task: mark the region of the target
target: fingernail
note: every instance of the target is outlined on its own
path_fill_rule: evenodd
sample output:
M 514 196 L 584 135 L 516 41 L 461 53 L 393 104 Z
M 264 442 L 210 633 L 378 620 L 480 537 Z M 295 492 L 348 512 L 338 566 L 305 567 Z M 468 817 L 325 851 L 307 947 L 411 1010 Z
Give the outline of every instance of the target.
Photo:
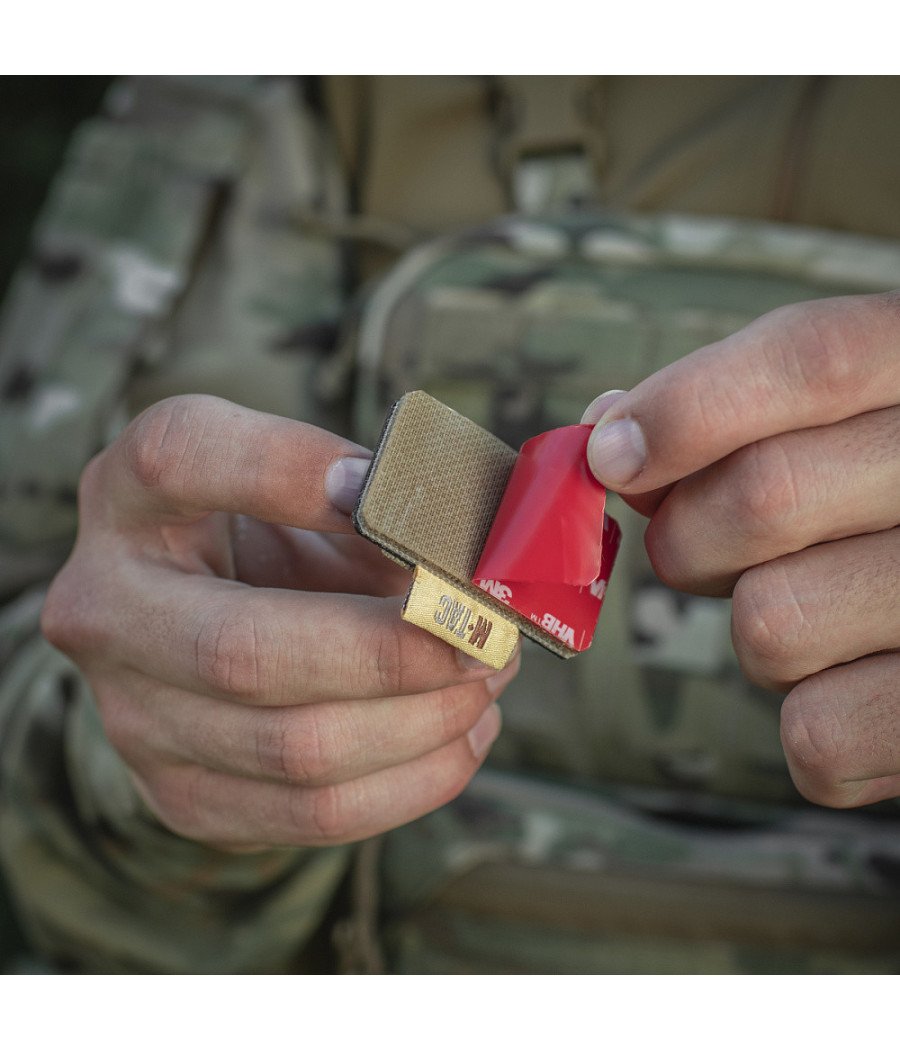
M 348 515 L 352 513 L 358 500 L 371 460 L 352 457 L 346 457 L 335 460 L 328 468 L 325 478 L 325 493 L 335 509 Z
M 591 403 L 586 409 L 581 419 L 581 424 L 593 424 L 597 423 L 605 412 L 627 392 L 625 390 L 613 389 L 601 394 L 591 402 Z
M 587 457 L 591 469 L 598 480 L 614 489 L 633 480 L 645 466 L 647 455 L 646 443 L 639 424 L 632 418 L 624 418 L 596 427 L 590 437 L 587 449 Z
M 499 734 L 502 722 L 499 706 L 495 702 L 484 712 L 478 721 L 468 733 L 467 737 L 470 748 L 475 759 L 480 761 L 484 757 Z

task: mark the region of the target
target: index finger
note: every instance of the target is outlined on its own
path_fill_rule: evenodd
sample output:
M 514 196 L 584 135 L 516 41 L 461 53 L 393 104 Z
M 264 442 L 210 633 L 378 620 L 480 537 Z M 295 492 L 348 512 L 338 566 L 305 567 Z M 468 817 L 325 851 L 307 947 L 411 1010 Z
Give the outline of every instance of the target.
M 493 676 L 495 670 L 400 619 L 401 599 L 258 588 L 205 576 L 189 576 L 167 567 L 153 566 L 142 573 L 140 603 L 108 601 L 98 610 L 82 645 L 147 676 L 187 691 L 256 706 L 290 706 L 305 703 L 419 694 Z
M 312 425 L 255 411 L 209 395 L 171 397 L 154 405 L 138 416 L 92 466 L 103 478 L 103 500 L 97 501 L 116 522 L 147 524 L 186 523 L 214 510 L 239 513 L 275 524 L 291 525 L 319 531 L 351 532 L 352 526 L 340 498 L 341 475 L 334 467 L 355 472 L 360 483 L 371 454 L 358 445 Z
M 596 478 L 612 489 L 627 494 L 645 493 L 670 484 L 755 441 L 781 433 L 836 422 L 864 412 L 887 407 L 900 400 L 900 294 L 829 299 L 779 308 L 722 341 L 703 348 L 650 376 L 631 391 L 618 397 L 600 418 L 588 444 L 588 459 Z M 584 421 L 592 422 L 589 408 Z

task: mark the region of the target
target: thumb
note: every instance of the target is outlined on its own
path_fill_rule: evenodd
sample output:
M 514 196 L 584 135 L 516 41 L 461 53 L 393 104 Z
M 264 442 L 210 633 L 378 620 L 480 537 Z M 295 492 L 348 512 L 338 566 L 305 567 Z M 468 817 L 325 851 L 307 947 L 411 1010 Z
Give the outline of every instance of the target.
M 162 401 L 143 412 L 97 460 L 104 511 L 118 522 L 157 525 L 188 522 L 213 511 L 223 511 L 321 532 L 353 532 L 349 516 L 371 459 L 371 453 L 350 441 L 305 423 L 262 413 L 206 395 L 183 395 Z
M 600 482 L 627 497 L 657 491 L 751 443 L 788 431 L 828 424 L 896 403 L 900 390 L 900 372 L 896 350 L 900 334 L 900 312 L 893 297 L 857 296 L 781 307 L 725 339 L 702 348 L 648 377 L 626 394 L 614 390 L 598 398 L 586 412 L 584 422 L 597 422 L 587 449 L 589 467 Z
M 610 489 L 614 489 L 613 483 L 609 480 L 606 460 L 611 461 L 611 470 L 613 474 L 621 467 L 620 452 L 614 446 L 617 437 L 613 433 L 613 447 L 603 448 L 602 443 L 598 453 L 591 454 L 591 444 L 588 449 L 589 464 L 594 474 Z M 596 397 L 584 412 L 580 421 L 583 424 L 596 424 L 605 419 L 608 412 L 616 402 L 626 396 L 627 392 L 620 389 L 612 389 Z M 624 501 L 637 512 L 647 517 L 651 516 L 671 489 L 671 484 L 654 490 L 632 494 L 621 494 Z M 599 444 L 598 439 L 592 435 L 592 445 Z M 627 445 L 624 451 L 626 457 L 630 454 Z M 630 469 L 626 463 L 624 469 L 627 473 Z M 608 476 L 602 477 L 601 472 Z

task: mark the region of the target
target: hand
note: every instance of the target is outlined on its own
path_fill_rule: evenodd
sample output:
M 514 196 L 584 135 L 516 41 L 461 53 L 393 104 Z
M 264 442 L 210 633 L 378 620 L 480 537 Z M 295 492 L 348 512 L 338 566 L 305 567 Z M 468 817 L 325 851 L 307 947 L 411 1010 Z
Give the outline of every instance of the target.
M 604 394 L 586 410 L 584 422 L 598 422 L 587 450 L 594 474 L 650 519 L 645 542 L 655 571 L 665 584 L 700 595 L 733 595 L 732 634 L 737 656 L 750 680 L 788 693 L 782 711 L 782 740 L 793 779 L 805 797 L 828 806 L 849 807 L 900 796 L 900 436 L 900 294 L 816 301 L 777 310 L 720 343 L 705 347 L 643 381 L 633 391 Z
M 410 576 L 355 534 L 348 516 L 371 454 L 313 426 L 261 414 L 208 396 L 169 399 L 150 408 L 86 468 L 80 485 L 80 533 L 73 553 L 51 587 L 41 624 L 48 639 L 78 663 L 92 685 L 107 734 L 126 762 L 140 793 L 157 817 L 176 833 L 230 850 L 277 845 L 321 845 L 358 840 L 411 820 L 458 795 L 476 770 L 500 728 L 499 713 L 493 702 L 518 669 L 518 659 L 500 673 L 460 656 L 445 644 L 400 620 L 400 595 Z

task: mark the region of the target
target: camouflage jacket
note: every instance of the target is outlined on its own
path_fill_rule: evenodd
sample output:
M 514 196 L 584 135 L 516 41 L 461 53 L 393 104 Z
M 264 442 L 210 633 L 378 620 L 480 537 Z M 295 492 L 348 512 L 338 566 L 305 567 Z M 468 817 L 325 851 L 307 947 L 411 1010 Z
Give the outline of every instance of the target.
M 74 493 L 82 465 L 141 408 L 171 393 L 204 391 L 374 441 L 386 406 L 404 390 L 423 387 L 516 445 L 538 431 L 573 421 L 596 392 L 631 385 L 656 368 L 788 301 L 900 286 L 900 223 L 895 85 L 889 80 L 525 78 L 132 80 L 115 85 L 103 114 L 77 132 L 7 304 L 0 332 L 0 583 L 9 601 L 0 619 L 0 856 L 30 942 L 58 967 L 102 971 L 266 971 L 344 967 L 420 971 L 684 972 L 893 969 L 900 939 L 896 810 L 834 814 L 805 805 L 790 784 L 778 741 L 778 698 L 744 682 L 729 645 L 727 602 L 677 595 L 655 580 L 643 552 L 640 520 L 619 503 L 626 540 L 593 649 L 568 664 L 528 646 L 525 671 L 504 701 L 505 728 L 488 766 L 455 804 L 363 847 L 228 856 L 170 835 L 145 812 L 100 725 L 89 689 L 74 667 L 35 634 L 43 587 L 66 554 L 76 527 Z M 854 156 L 852 180 L 833 157 Z

